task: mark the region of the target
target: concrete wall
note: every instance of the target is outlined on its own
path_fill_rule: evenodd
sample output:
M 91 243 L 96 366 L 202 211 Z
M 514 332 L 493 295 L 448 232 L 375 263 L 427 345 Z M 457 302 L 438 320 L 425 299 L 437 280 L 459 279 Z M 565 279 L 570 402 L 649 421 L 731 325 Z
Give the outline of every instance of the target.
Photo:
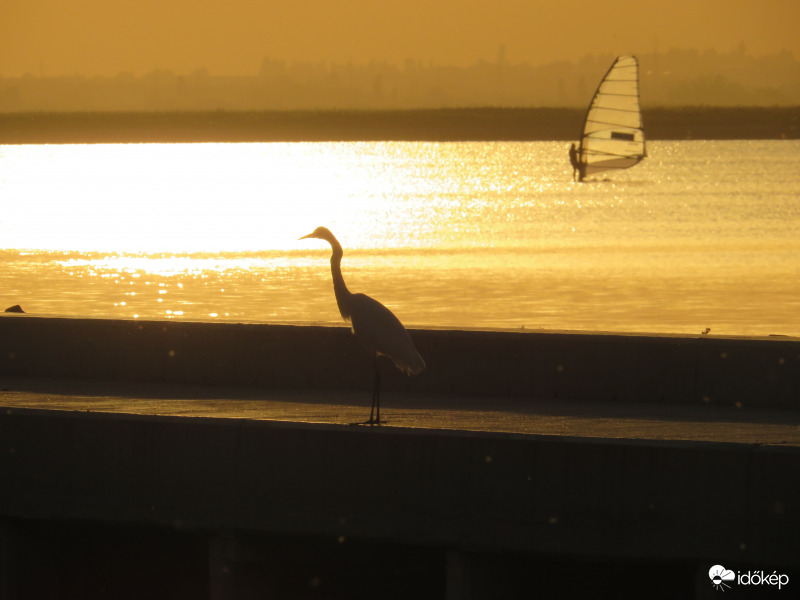
M 796 338 L 733 338 L 515 331 L 460 330 L 417 330 L 410 332 L 428 367 L 421 375 L 408 378 L 389 366 L 385 367 L 385 387 L 444 393 L 573 399 L 599 401 L 699 403 L 727 405 L 800 407 L 800 341 Z M 162 321 L 88 319 L 2 314 L 0 318 L 0 374 L 29 376 L 139 380 L 259 386 L 281 389 L 369 389 L 372 384 L 370 359 L 346 327 Z
M 623 560 L 674 557 L 687 561 L 744 561 L 752 565 L 800 565 L 797 448 L 718 443 L 654 442 L 418 430 L 181 417 L 147 417 L 62 411 L 30 411 L 15 409 L 0 413 L 0 467 L 4 488 L 0 496 L 0 517 L 148 524 L 183 531 L 253 532 L 367 539 L 421 546 L 482 549 Z
M 590 594 L 619 598 L 703 596 L 710 588 L 707 571 L 713 563 L 741 569 L 794 569 L 800 562 L 800 490 L 796 483 L 800 454 L 794 445 L 608 439 L 263 421 L 233 418 L 176 417 L 10 408 L 0 409 L 0 598 L 58 597 L 66 582 L 84 592 L 99 582 L 116 597 L 142 597 L 142 589 L 165 578 L 160 565 L 169 564 L 173 585 L 189 579 L 188 598 L 207 585 L 211 599 L 260 598 L 280 579 L 292 591 L 271 597 L 301 597 L 318 572 L 344 577 L 329 597 L 422 597 L 422 586 L 446 587 L 446 598 L 578 597 Z M 704 403 L 799 407 L 800 340 L 484 331 L 419 330 L 410 333 L 429 366 L 420 376 L 408 378 L 387 367 L 386 385 L 440 394 L 535 397 L 602 401 Z M 372 362 L 345 327 L 58 318 L 4 314 L 0 318 L 0 376 L 114 379 L 256 386 L 281 389 L 369 389 Z

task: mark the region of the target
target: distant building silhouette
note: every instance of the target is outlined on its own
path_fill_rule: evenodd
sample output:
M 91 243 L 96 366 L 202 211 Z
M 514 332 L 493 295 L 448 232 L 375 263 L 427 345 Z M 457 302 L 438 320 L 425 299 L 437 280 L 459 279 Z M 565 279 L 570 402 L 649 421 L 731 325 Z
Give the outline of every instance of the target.
M 202 67 L 186 75 L 158 69 L 140 77 L 126 72 L 113 77 L 47 77 L 28 75 L 12 78 L 0 76 L 0 112 L 37 111 L 204 110 L 343 109 L 395 109 L 479 106 L 586 106 L 591 91 L 585 82 L 598 80 L 614 57 L 610 55 L 587 56 L 576 63 L 565 61 L 537 66 L 509 61 L 504 44 L 499 46 L 496 63 L 483 61 L 464 67 L 442 66 L 409 59 L 402 65 L 378 62 L 361 64 L 293 63 L 266 56 L 258 72 L 248 77 L 217 76 Z M 729 53 L 675 49 L 664 52 L 640 53 L 642 102 L 646 106 L 708 105 L 726 106 L 745 105 L 800 105 L 800 62 L 788 51 L 762 57 L 749 56 L 741 46 Z

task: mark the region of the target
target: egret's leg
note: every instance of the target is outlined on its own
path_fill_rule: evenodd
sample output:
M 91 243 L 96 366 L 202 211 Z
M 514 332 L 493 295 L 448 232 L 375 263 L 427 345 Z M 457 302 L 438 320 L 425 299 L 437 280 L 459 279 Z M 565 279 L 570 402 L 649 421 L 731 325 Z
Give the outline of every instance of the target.
M 375 378 L 374 383 L 373 404 L 376 409 L 376 419 L 374 422 L 381 425 L 380 412 L 380 370 L 378 358 L 376 353 L 375 360 Z
M 356 423 L 350 425 L 366 424 L 370 425 L 381 424 L 382 422 L 380 418 L 380 371 L 378 357 L 376 353 L 374 360 L 374 367 L 375 371 L 374 380 L 372 402 L 370 416 L 368 421 Z
M 366 422 L 369 424 L 374 424 L 374 415 L 376 404 L 376 386 L 374 381 L 373 389 L 371 409 L 369 420 Z

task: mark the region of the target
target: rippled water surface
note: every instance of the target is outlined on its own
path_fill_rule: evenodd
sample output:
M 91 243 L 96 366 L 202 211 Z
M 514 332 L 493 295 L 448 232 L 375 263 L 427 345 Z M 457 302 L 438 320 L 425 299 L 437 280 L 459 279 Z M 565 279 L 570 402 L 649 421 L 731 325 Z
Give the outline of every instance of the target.
M 350 290 L 368 293 L 385 303 L 409 326 L 498 327 L 700 334 L 800 335 L 800 143 L 793 141 L 687 141 L 649 143 L 650 158 L 632 169 L 578 185 L 572 182 L 564 143 L 359 143 L 0 146 L 0 255 L 5 266 L 0 277 L 0 297 L 5 306 L 18 303 L 33 313 L 113 317 L 340 322 L 331 287 L 327 243 L 297 239 L 322 224 L 330 227 L 345 248 L 343 268 Z

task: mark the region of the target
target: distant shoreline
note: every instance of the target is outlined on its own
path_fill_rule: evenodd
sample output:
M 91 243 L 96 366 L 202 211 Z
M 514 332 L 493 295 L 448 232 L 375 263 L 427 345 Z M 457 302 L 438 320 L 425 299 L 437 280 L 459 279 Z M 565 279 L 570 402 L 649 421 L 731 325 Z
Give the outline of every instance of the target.
M 568 141 L 577 139 L 585 110 L 572 108 L 459 108 L 461 109 L 297 111 L 108 112 L 63 112 L 0 113 L 0 144 L 136 143 L 389 141 Z M 646 109 L 643 116 L 648 140 L 720 139 L 800 139 L 800 107 L 684 107 Z

